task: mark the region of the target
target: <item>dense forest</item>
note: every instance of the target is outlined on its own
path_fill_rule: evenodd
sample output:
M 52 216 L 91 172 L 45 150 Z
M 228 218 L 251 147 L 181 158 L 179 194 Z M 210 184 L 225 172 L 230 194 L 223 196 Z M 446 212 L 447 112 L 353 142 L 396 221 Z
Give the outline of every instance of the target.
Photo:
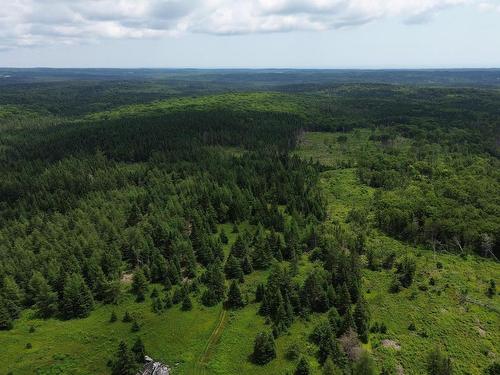
M 279 80 L 270 71 L 255 79 L 255 72 L 137 71 L 138 78 L 126 79 L 123 72 L 5 71 L 2 75 L 22 74 L 10 83 L 2 82 L 0 97 L 0 325 L 0 341 L 21 363 L 0 363 L 2 373 L 52 373 L 59 360 L 49 347 L 40 348 L 41 363 L 32 357 L 24 364 L 19 351 L 35 351 L 31 342 L 17 349 L 18 331 L 29 323 L 31 336 L 43 331 L 44 324 L 88 321 L 103 311 L 112 311 L 105 324 L 131 323 L 131 333 L 114 337 L 110 357 L 89 371 L 75 356 L 66 372 L 135 374 L 147 353 L 158 351 L 143 332 L 148 319 L 128 311 L 141 309 L 161 318 L 179 309 L 181 318 L 208 315 L 217 306 L 241 320 L 237 311 L 256 311 L 250 319 L 261 321 L 264 329 L 243 335 L 253 349 L 243 354 L 253 372 L 308 374 L 399 374 L 399 366 L 373 352 L 374 336 L 387 334 L 386 323 L 372 320 L 365 272 L 386 270 L 392 274 L 388 294 L 412 289 L 420 271 L 415 254 L 375 250 L 370 241 L 380 233 L 403 244 L 464 260 L 470 256 L 495 268 L 486 293 L 489 308 L 498 313 L 497 277 L 500 252 L 500 91 L 483 86 L 486 72 L 425 73 L 442 86 L 432 88 L 419 72 L 339 75 L 335 73 L 289 72 Z M 359 185 L 374 192 L 367 204 L 355 203 L 341 220 L 330 209 L 331 203 L 324 187 L 325 173 L 350 170 Z M 431 342 L 424 366 L 428 374 L 498 372 L 498 341 L 489 350 L 490 358 L 463 370 L 438 342 Z M 308 133 L 325 134 L 310 153 L 303 152 Z M 202 368 L 216 374 L 231 373 L 235 368 L 211 367 L 202 361 Z M 474 80 L 475 87 L 450 86 L 450 77 L 460 77 L 463 86 Z M 318 153 L 321 147 L 336 156 L 324 162 Z M 268 369 L 284 353 L 286 365 Z M 199 373 L 182 365 L 172 373 Z M 302 337 L 295 331 L 304 325 L 309 327 Z M 285 350 L 279 345 L 290 338 L 294 340 Z M 498 326 L 498 316 L 493 311 L 493 326 Z M 373 83 L 342 83 L 347 79 Z M 125 308 L 123 319 L 115 314 Z M 169 329 L 168 317 L 161 323 Z

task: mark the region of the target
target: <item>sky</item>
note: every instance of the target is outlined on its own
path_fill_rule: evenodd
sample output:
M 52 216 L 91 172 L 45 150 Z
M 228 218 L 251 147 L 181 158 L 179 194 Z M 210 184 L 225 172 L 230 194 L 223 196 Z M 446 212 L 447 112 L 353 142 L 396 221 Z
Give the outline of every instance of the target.
M 73 67 L 172 68 L 176 67 L 211 68 L 500 68 L 500 0 L 208 0 L 0 0 L 0 67 Z

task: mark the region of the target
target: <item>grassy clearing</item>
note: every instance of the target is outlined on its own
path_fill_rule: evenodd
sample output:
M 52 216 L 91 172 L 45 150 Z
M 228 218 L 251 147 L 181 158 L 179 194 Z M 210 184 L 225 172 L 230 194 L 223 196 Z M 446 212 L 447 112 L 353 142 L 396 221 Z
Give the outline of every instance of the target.
M 365 270 L 363 276 L 367 299 L 372 313 L 372 322 L 385 323 L 388 328 L 387 334 L 371 334 L 368 346 L 379 363 L 393 362 L 400 365 L 407 374 L 425 374 L 425 355 L 436 343 L 446 350 L 452 359 L 457 374 L 481 374 L 483 369 L 500 356 L 500 302 L 498 297 L 488 298 L 485 293 L 489 279 L 500 280 L 500 264 L 473 256 L 464 258 L 449 254 L 433 254 L 430 250 L 404 244 L 372 228 L 367 240 L 367 247 L 375 250 L 395 250 L 398 255 L 409 251 L 417 256 L 417 272 L 416 279 L 411 287 L 395 295 L 388 292 L 391 279 L 391 271 L 375 271 Z M 328 210 L 331 221 L 344 222 L 348 212 L 354 207 L 369 208 L 374 189 L 360 184 L 356 175 L 354 155 L 364 149 L 371 147 L 367 133 L 362 131 L 353 134 L 331 133 L 306 133 L 297 152 L 302 158 L 312 158 L 331 168 L 322 174 L 321 184 L 328 200 Z M 400 350 L 385 346 L 392 343 L 397 344 Z M 415 331 L 407 329 L 412 322 L 415 327 Z M 337 141 L 339 136 L 345 136 L 347 140 Z M 443 268 L 437 267 L 438 261 Z

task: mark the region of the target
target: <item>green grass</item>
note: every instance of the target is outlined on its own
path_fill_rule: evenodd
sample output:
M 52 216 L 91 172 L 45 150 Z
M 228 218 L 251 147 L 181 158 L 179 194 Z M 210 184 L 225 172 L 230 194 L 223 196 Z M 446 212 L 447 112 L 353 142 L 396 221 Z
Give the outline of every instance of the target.
M 395 250 L 398 255 L 408 252 L 415 254 L 417 261 L 416 279 L 411 287 L 396 294 L 388 293 L 392 271 L 376 271 L 364 270 L 363 281 L 372 317 L 372 322 L 385 323 L 389 331 L 385 334 L 371 334 L 368 347 L 381 367 L 383 363 L 394 362 L 402 366 L 406 374 L 425 374 L 425 356 L 434 345 L 439 344 L 451 357 L 457 374 L 479 374 L 494 360 L 500 358 L 500 301 L 498 296 L 490 299 L 484 294 L 490 279 L 500 280 L 500 263 L 469 255 L 466 259 L 455 255 L 439 253 L 435 254 L 430 250 L 404 244 L 372 228 L 367 240 L 367 247 L 375 251 Z M 362 131 L 354 134 L 328 133 L 306 133 L 297 154 L 304 158 L 316 160 L 331 169 L 322 173 L 321 183 L 328 202 L 329 219 L 343 224 L 348 212 L 355 207 L 369 208 L 374 189 L 360 184 L 357 178 L 354 155 L 364 149 L 375 146 L 370 144 L 367 132 Z M 391 340 L 400 345 L 400 350 L 384 347 L 381 340 Z M 464 290 L 472 301 L 489 305 L 486 307 L 463 300 Z M 347 142 L 338 143 L 339 135 L 347 135 Z M 407 330 L 411 322 L 415 325 L 416 331 Z M 443 269 L 436 268 L 437 262 L 442 262 Z M 435 281 L 435 286 L 429 285 L 431 276 Z M 405 147 L 404 141 L 400 147 Z
M 189 373 L 188 369 L 203 350 L 203 344 L 210 335 L 219 312 L 220 307 L 207 308 L 195 302 L 193 310 L 189 312 L 180 311 L 180 306 L 176 306 L 159 316 L 152 312 L 149 300 L 138 304 L 128 294 L 118 306 L 99 306 L 88 318 L 76 320 L 64 321 L 52 319 L 46 321 L 33 319 L 30 312 L 26 311 L 20 320 L 16 321 L 14 329 L 8 332 L 0 332 L 0 369 L 3 374 L 11 371 L 15 374 L 61 374 L 65 373 L 80 374 L 103 374 L 109 371 L 106 366 L 108 359 L 112 358 L 120 341 L 124 340 L 132 344 L 137 335 L 143 339 L 149 355 L 170 364 L 177 364 L 175 373 Z M 131 324 L 120 322 L 126 309 L 137 319 L 141 326 L 141 331 L 136 334 L 131 333 Z M 112 310 L 117 312 L 118 322 L 108 323 Z M 30 326 L 36 327 L 35 333 L 29 333 Z M 32 349 L 25 349 L 26 343 L 32 343 Z

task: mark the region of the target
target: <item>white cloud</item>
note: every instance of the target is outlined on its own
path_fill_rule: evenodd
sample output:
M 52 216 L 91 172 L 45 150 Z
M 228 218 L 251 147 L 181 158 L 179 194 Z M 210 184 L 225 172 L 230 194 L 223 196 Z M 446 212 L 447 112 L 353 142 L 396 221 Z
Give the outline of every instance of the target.
M 465 4 L 477 0 L 0 0 L 0 49 L 37 45 L 68 44 L 97 41 L 104 38 L 151 38 L 190 32 L 214 34 L 236 34 L 282 32 L 297 30 L 325 30 L 360 25 L 379 19 L 391 17 L 400 17 L 408 23 L 423 23 L 436 12 L 451 7 Z M 490 3 L 481 3 L 481 7 L 486 10 Z

